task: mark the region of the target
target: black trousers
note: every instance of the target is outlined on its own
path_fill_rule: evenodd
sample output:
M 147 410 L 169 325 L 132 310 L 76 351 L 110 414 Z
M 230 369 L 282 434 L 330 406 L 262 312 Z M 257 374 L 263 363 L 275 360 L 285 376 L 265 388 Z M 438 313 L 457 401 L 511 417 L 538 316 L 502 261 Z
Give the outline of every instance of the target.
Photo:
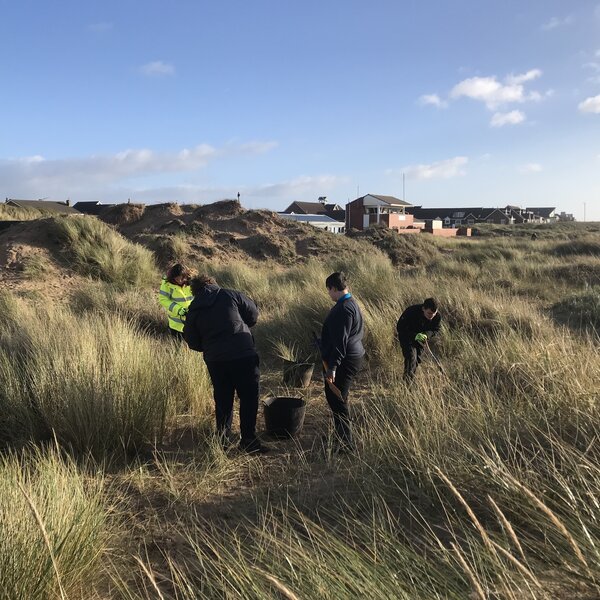
M 416 344 L 408 344 L 402 343 L 401 346 L 404 358 L 404 379 L 408 381 L 412 380 L 415 376 L 416 370 L 421 361 L 421 357 L 423 350 L 423 346 Z
M 231 429 L 233 413 L 234 394 L 237 392 L 240 404 L 240 427 L 242 439 L 248 440 L 256 438 L 256 424 L 259 400 L 260 364 L 258 355 L 227 361 L 206 361 L 213 387 L 217 433 L 225 436 Z
M 335 433 L 339 440 L 348 445 L 353 445 L 348 397 L 351 384 L 354 379 L 363 366 L 364 361 L 364 357 L 356 358 L 346 357 L 337 369 L 334 384 L 341 391 L 342 400 L 330 389 L 329 384 L 325 381 L 325 396 L 333 415 Z

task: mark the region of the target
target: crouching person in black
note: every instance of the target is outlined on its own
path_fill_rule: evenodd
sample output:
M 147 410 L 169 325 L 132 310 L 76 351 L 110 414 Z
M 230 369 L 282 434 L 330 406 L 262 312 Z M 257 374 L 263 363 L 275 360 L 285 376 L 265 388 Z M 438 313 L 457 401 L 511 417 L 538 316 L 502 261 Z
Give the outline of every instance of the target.
M 240 449 L 250 453 L 260 453 L 269 451 L 256 436 L 256 425 L 259 400 L 259 382 L 260 378 L 259 359 L 250 328 L 257 324 L 258 310 L 254 302 L 239 291 L 220 288 L 212 277 L 202 276 L 191 280 L 191 288 L 194 299 L 189 308 L 184 329 L 184 338 L 191 349 L 202 352 L 213 385 L 217 432 L 225 448 L 234 441 L 231 430 L 233 413 L 234 393 L 238 394 L 240 405 L 240 426 L 241 434 Z
M 343 273 L 337 272 L 329 276 L 325 283 L 329 296 L 335 304 L 326 318 L 322 327 L 320 346 L 323 361 L 326 399 L 333 415 L 337 449 L 343 451 L 352 450 L 354 446 L 352 436 L 348 398 L 351 383 L 363 365 L 365 351 L 362 343 L 363 333 L 363 319 L 358 305 L 350 293 Z
M 418 365 L 421 361 L 421 355 L 425 344 L 440 331 L 441 318 L 436 301 L 432 298 L 428 298 L 423 303 L 408 307 L 401 315 L 396 326 L 398 337 L 404 357 L 404 377 L 406 381 L 411 381 L 414 377 Z

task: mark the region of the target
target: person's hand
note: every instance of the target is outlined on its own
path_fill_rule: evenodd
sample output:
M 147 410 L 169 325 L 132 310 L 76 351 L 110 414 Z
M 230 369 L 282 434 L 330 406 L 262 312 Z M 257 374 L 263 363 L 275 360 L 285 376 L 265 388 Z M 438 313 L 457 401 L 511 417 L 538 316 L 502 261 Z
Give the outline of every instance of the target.
M 325 375 L 325 380 L 329 383 L 334 383 L 335 379 L 336 372 L 335 369 L 327 369 Z
M 422 344 L 426 342 L 427 340 L 428 339 L 426 334 L 422 333 L 418 333 L 415 337 L 415 341 Z
M 183 307 L 178 310 L 178 316 L 183 317 L 185 317 L 188 313 L 188 309 L 184 307 Z

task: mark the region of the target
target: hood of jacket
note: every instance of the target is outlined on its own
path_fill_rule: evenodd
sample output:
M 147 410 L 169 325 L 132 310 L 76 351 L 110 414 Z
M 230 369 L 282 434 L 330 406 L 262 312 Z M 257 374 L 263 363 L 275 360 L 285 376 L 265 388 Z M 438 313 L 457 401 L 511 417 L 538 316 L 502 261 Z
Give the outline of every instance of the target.
M 213 284 L 205 286 L 203 290 L 195 297 L 193 304 L 193 308 L 204 308 L 212 306 L 215 302 L 218 294 L 221 289 L 219 285 Z

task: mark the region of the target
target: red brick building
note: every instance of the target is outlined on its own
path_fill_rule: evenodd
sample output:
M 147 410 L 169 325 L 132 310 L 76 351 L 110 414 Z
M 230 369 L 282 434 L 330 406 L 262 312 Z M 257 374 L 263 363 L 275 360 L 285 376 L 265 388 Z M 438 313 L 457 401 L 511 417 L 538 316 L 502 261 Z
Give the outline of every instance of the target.
M 378 224 L 398 231 L 405 230 L 418 230 L 423 227 L 423 223 L 415 224 L 413 215 L 406 213 L 406 208 L 412 205 L 400 199 L 390 196 L 368 194 L 346 204 L 346 230 L 354 229 L 359 230 L 366 230 L 369 226 Z

